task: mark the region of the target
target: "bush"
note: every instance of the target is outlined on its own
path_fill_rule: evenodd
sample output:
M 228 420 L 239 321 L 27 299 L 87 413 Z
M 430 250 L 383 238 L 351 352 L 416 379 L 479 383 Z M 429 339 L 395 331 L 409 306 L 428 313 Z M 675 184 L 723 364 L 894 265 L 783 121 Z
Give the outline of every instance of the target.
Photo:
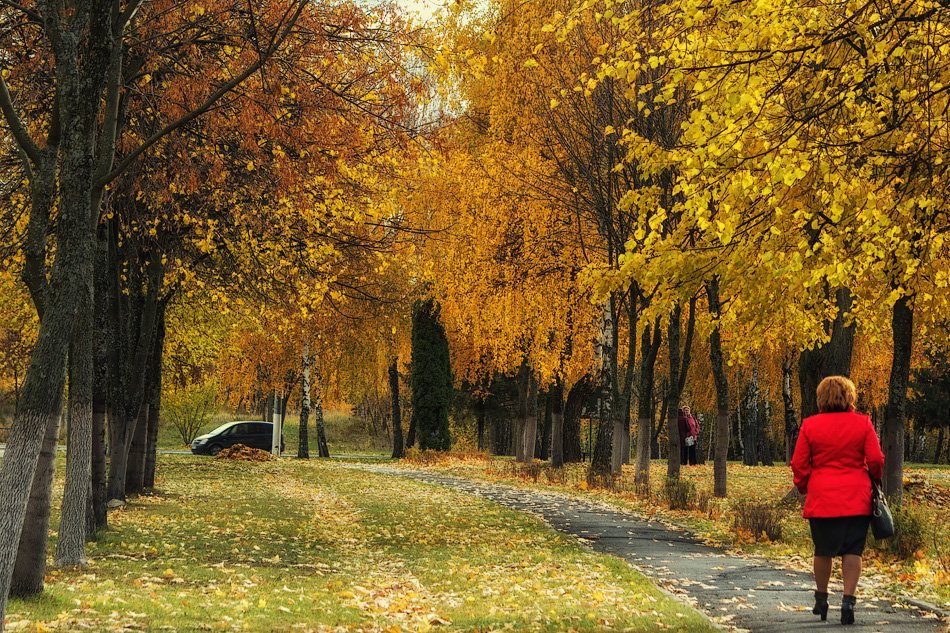
M 889 555 L 901 560 L 911 560 L 918 551 L 924 548 L 926 539 L 925 528 L 925 522 L 918 508 L 906 503 L 900 507 L 892 507 L 895 531 L 894 536 L 877 542 L 871 537 L 874 544 L 877 548 Z
M 162 411 L 165 418 L 172 423 L 185 445 L 189 445 L 198 435 L 202 427 L 209 423 L 218 410 L 217 399 L 218 388 L 215 384 L 193 385 L 163 394 Z
M 733 528 L 740 537 L 747 533 L 755 540 L 779 541 L 782 537 L 782 526 L 784 517 L 780 509 L 776 504 L 752 499 L 734 501 L 732 508 L 734 515 L 734 521 Z
M 692 509 L 696 498 L 696 488 L 694 483 L 688 480 L 676 478 L 666 478 L 662 490 L 662 496 L 671 510 L 687 510 Z

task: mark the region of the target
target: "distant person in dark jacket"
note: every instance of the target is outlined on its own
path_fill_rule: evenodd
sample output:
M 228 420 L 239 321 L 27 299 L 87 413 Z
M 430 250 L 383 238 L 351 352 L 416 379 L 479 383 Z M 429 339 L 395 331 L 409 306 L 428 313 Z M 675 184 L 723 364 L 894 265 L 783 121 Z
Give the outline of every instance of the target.
M 698 441 L 699 431 L 699 426 L 695 418 L 691 415 L 689 406 L 686 406 L 679 409 L 678 414 L 678 426 L 680 441 L 680 450 L 681 464 L 697 465 L 697 455 L 696 446 Z
M 880 482 L 883 475 L 884 456 L 869 416 L 855 413 L 856 389 L 851 380 L 841 376 L 830 376 L 821 381 L 817 389 L 817 402 L 820 413 L 803 421 L 791 463 L 795 487 L 806 496 L 802 515 L 809 520 L 814 547 L 815 605 L 813 612 L 826 620 L 828 607 L 828 585 L 834 557 L 842 556 L 843 596 L 841 614 L 841 624 L 854 623 L 855 594 L 862 567 L 862 557 L 871 516 L 871 481 Z

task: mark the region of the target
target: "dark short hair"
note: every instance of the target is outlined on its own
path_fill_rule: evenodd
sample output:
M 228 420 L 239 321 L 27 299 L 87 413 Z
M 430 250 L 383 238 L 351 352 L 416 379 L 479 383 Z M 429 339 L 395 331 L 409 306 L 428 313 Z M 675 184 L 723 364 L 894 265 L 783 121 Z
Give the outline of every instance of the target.
M 857 400 L 857 393 L 854 383 L 845 376 L 828 376 L 822 380 L 817 389 L 817 405 L 820 413 L 854 411 Z

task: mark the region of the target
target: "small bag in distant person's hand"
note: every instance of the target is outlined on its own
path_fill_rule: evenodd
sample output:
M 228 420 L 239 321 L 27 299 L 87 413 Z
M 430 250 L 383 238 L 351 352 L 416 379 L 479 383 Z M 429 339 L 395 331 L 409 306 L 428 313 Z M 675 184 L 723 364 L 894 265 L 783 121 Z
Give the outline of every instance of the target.
M 694 446 L 696 442 L 695 438 L 691 436 L 687 436 L 685 439 L 685 445 L 688 447 Z
M 874 482 L 872 477 L 871 486 L 872 486 L 871 505 L 872 513 L 870 525 L 872 533 L 875 539 L 880 540 L 894 536 L 895 531 L 892 514 L 887 503 L 886 497 L 878 484 Z

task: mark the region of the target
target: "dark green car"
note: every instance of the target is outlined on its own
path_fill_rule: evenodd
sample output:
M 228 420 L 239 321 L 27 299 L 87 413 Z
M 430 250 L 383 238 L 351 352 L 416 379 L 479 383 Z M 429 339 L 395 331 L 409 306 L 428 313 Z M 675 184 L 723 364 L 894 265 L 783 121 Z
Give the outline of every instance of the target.
M 272 445 L 273 423 L 254 421 L 236 421 L 223 424 L 210 432 L 196 438 L 191 445 L 191 451 L 195 454 L 202 454 L 215 455 L 224 449 L 237 444 L 241 444 L 270 452 Z M 281 434 L 281 453 L 284 449 L 284 440 Z

